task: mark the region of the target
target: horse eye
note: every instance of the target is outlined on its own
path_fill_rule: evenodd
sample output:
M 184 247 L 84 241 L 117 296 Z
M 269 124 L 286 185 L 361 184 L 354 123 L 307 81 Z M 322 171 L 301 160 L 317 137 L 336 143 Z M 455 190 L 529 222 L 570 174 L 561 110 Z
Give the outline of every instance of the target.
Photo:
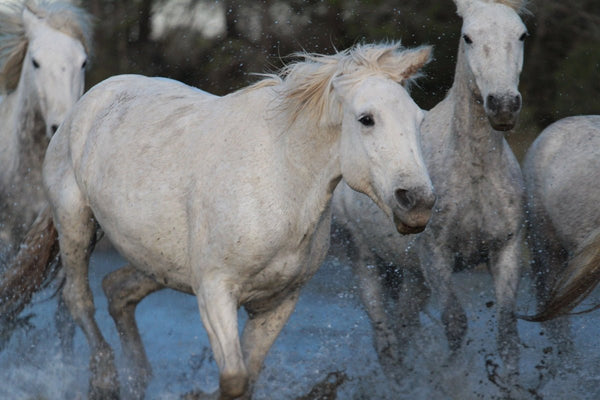
M 469 44 L 469 45 L 473 43 L 472 39 L 469 36 L 465 34 L 464 33 L 463 38 L 465 42 L 465 43 Z
M 85 60 L 82 64 L 81 68 L 84 69 L 86 68 L 87 64 L 87 60 Z
M 528 33 L 526 32 L 522 34 L 519 39 L 521 41 L 525 41 L 526 37 L 527 39 Z
M 366 114 L 359 118 L 358 121 L 363 125 L 369 127 L 374 125 L 375 123 L 374 119 L 373 119 L 372 115 L 368 114 Z
M 34 68 L 38 69 L 40 66 L 38 62 L 34 59 L 32 59 L 32 63 Z

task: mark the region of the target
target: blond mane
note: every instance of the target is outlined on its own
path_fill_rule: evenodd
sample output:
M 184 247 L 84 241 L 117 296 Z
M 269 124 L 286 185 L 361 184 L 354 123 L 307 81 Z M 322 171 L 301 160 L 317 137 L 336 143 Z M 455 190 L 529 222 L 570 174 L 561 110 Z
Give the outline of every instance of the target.
M 344 85 L 353 85 L 368 76 L 378 75 L 402 84 L 407 85 L 418 76 L 418 68 L 402 68 L 402 60 L 405 52 L 419 50 L 415 49 L 407 50 L 401 46 L 400 42 L 377 44 L 360 44 L 332 55 L 325 55 L 302 52 L 293 54 L 292 57 L 300 58 L 299 61 L 288 64 L 275 74 L 266 74 L 264 79 L 245 89 L 250 90 L 271 86 L 277 86 L 277 90 L 281 90 L 283 97 L 282 107 L 290 116 L 292 121 L 296 120 L 300 114 L 309 114 L 309 118 L 323 125 L 335 125 L 341 122 L 340 106 L 333 98 L 333 82 Z
M 490 0 L 487 2 L 491 2 L 501 4 L 513 9 L 514 10 L 519 14 L 521 15 L 525 14 L 529 14 L 529 12 L 527 8 L 528 2 L 528 0 Z
M 91 16 L 80 8 L 65 2 L 53 2 L 45 0 L 26 0 L 21 2 L 12 2 L 2 6 L 0 10 L 0 93 L 9 93 L 16 89 L 20 77 L 23 60 L 27 50 L 28 42 L 22 18 L 22 13 L 25 8 L 46 22 L 50 27 L 74 38 L 81 42 L 87 54 L 91 55 Z

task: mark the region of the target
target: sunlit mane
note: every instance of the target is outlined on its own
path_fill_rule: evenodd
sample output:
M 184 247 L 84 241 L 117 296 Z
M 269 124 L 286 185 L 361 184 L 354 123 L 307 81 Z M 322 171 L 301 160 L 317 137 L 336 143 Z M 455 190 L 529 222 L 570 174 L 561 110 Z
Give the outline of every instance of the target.
M 520 14 L 524 14 L 528 13 L 527 6 L 528 0 L 495 0 L 491 1 L 494 2 L 505 5 L 513 9 L 518 13 Z
M 22 18 L 22 12 L 26 8 L 38 17 L 43 19 L 51 27 L 80 41 L 84 47 L 87 54 L 91 54 L 91 17 L 85 11 L 66 2 L 53 2 L 42 0 L 27 0 L 23 2 L 14 2 L 3 4 L 0 10 L 0 92 L 6 93 L 12 91 L 17 87 L 23 60 L 27 50 L 28 42 Z
M 340 106 L 333 96 L 333 82 L 340 84 L 353 84 L 370 75 L 380 75 L 399 83 L 406 84 L 414 78 L 418 68 L 413 69 L 407 69 L 403 60 L 404 53 L 416 49 L 406 50 L 397 42 L 383 44 L 362 44 L 332 55 L 311 54 L 303 52 L 292 55 L 302 60 L 287 65 L 276 74 L 269 75 L 263 80 L 251 86 L 249 90 L 267 86 L 279 86 L 285 95 L 282 107 L 286 109 L 294 120 L 302 113 L 309 113 L 313 115 L 311 119 L 325 125 L 335 125 L 341 121 Z

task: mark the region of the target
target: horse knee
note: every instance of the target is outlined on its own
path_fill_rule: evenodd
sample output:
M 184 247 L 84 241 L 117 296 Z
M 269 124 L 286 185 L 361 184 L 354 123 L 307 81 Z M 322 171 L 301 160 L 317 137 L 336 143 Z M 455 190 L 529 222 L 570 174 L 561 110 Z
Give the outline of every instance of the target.
M 219 386 L 221 394 L 221 398 L 228 399 L 233 399 L 241 396 L 245 394 L 249 387 L 249 377 L 247 371 L 237 371 L 235 372 L 224 372 L 220 374 Z

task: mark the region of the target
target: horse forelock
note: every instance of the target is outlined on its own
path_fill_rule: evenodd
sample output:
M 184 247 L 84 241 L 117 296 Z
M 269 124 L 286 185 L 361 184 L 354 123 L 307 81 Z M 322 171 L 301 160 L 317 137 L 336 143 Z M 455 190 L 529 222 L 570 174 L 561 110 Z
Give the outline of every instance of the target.
M 247 89 L 276 85 L 280 87 L 283 98 L 282 106 L 288 113 L 293 122 L 302 114 L 307 114 L 309 119 L 323 126 L 333 126 L 341 123 L 341 106 L 333 94 L 333 82 L 345 85 L 352 85 L 369 76 L 381 76 L 399 83 L 405 83 L 414 78 L 415 71 L 408 71 L 412 78 L 407 79 L 407 71 L 398 68 L 398 60 L 403 57 L 403 49 L 399 42 L 394 42 L 385 44 L 360 44 L 346 50 L 330 55 L 315 54 L 304 52 L 293 54 L 301 60 L 291 63 L 282 68 L 277 74 L 268 75 L 266 79 Z
M 512 9 L 521 15 L 524 14 L 528 14 L 529 12 L 527 9 L 528 0 L 484 0 L 490 3 L 495 3 L 504 5 Z
M 16 89 L 20 77 L 22 65 L 27 49 L 28 41 L 22 17 L 23 10 L 26 8 L 35 15 L 43 20 L 52 28 L 81 42 L 88 56 L 92 53 L 92 39 L 91 16 L 82 9 L 66 2 L 55 2 L 40 0 L 28 0 L 21 2 L 12 2 L 5 5 L 0 10 L 0 92 L 9 93 Z

